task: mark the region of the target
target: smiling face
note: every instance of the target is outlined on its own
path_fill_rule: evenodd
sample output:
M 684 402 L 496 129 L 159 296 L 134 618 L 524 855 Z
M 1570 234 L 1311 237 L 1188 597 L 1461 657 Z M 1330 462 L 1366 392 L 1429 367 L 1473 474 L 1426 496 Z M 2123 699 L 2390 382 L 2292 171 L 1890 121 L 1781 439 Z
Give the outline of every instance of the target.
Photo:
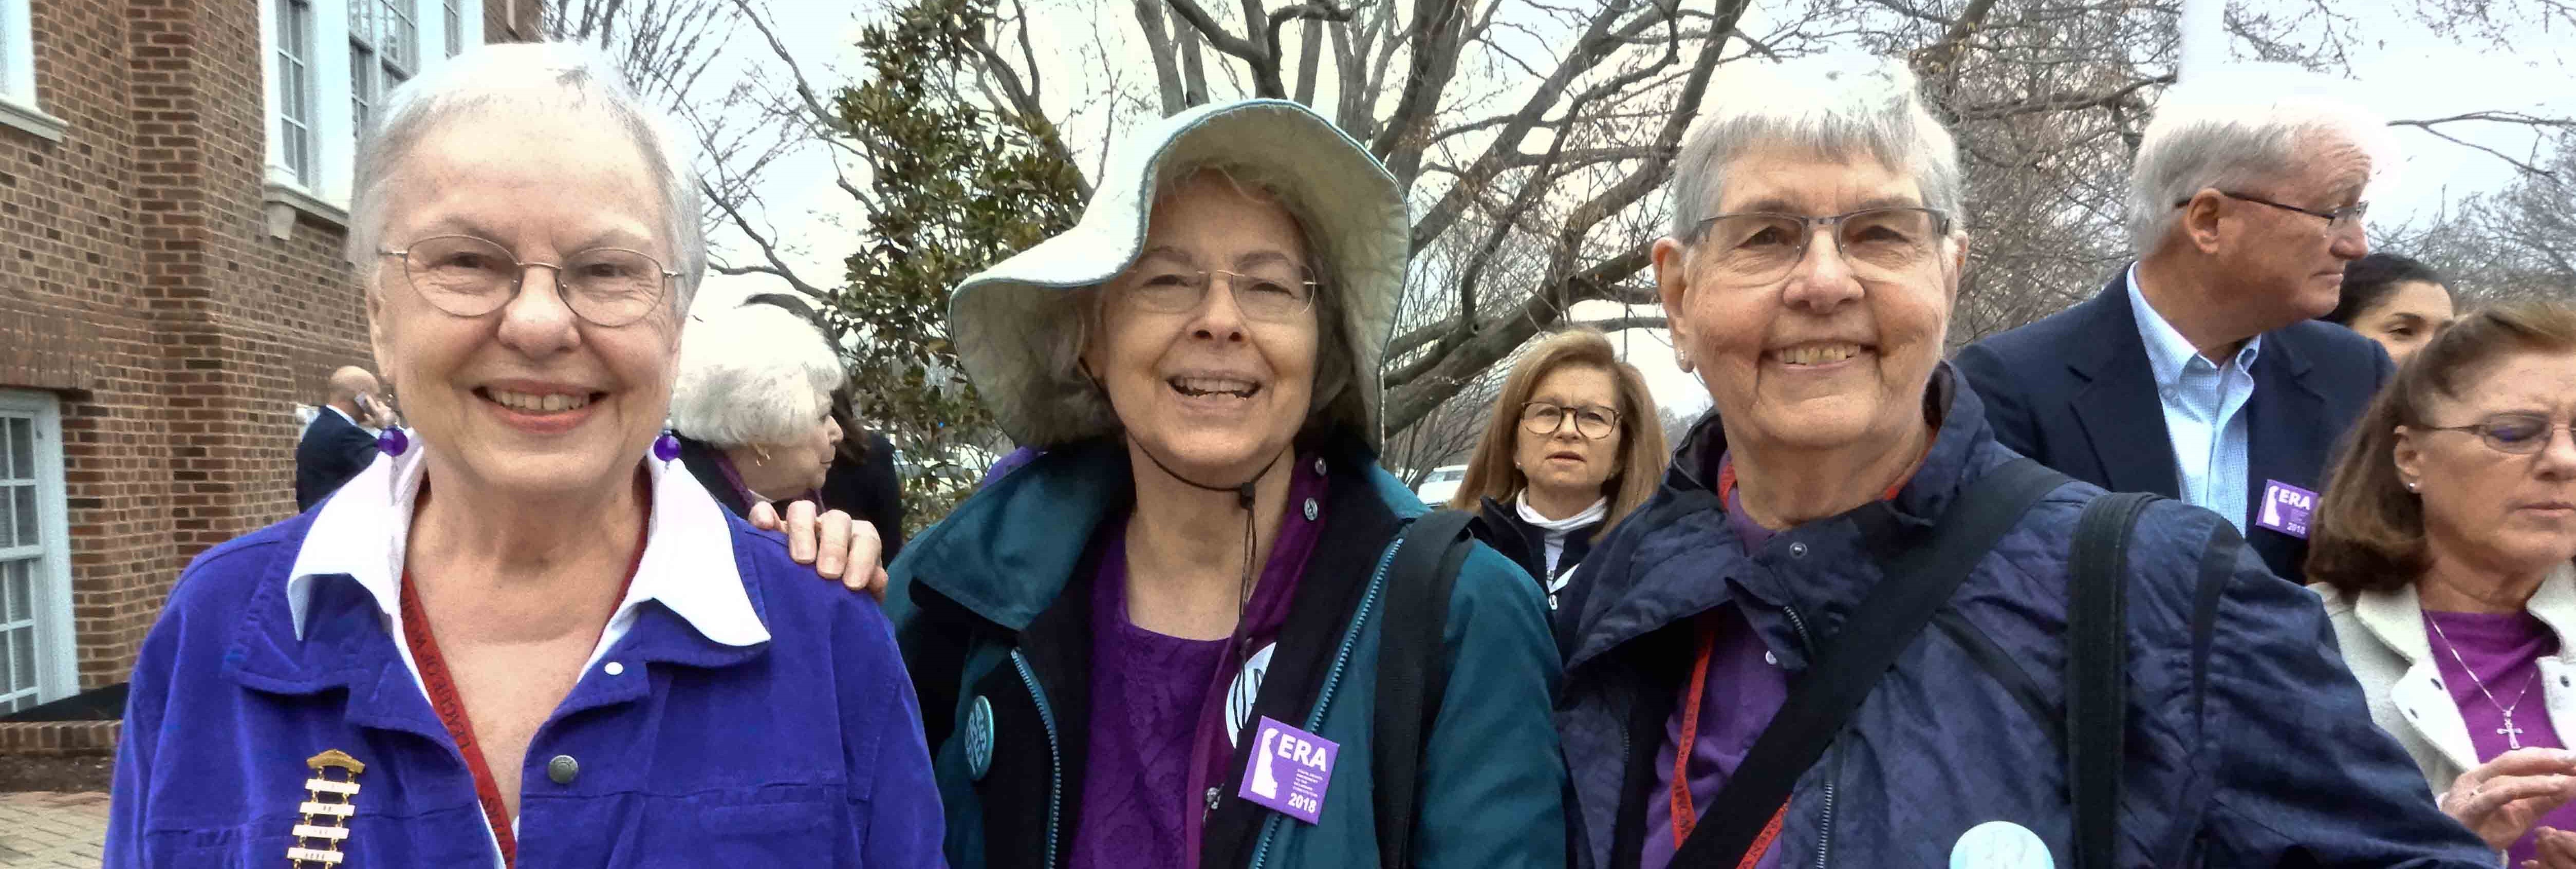
M 2576 558 L 2576 444 L 2562 431 L 2535 435 L 2548 441 L 2537 453 L 2519 455 L 2493 449 L 2475 432 L 2415 431 L 2401 427 L 2394 455 L 2401 480 L 2417 483 L 2423 504 L 2426 543 L 2434 558 L 2497 575 L 2527 575 Z M 2497 360 L 2488 371 L 2463 383 L 2459 398 L 2432 397 L 2423 413 L 2430 427 L 2470 426 L 2503 413 L 2534 413 L 2561 427 L 2576 417 L 2576 354 L 2521 352 Z
M 376 354 L 424 445 L 433 471 L 471 486 L 521 497 L 553 497 L 623 483 L 665 422 L 679 336 L 669 286 L 651 313 L 628 325 L 608 329 L 581 320 L 563 303 L 553 269 L 531 268 L 518 295 L 496 312 L 460 318 L 431 305 L 408 281 L 403 257 L 385 256 L 371 262 L 371 336 Z M 567 255 L 593 247 L 631 248 L 669 262 L 654 174 L 618 126 L 558 115 L 469 113 L 427 133 L 385 180 L 383 244 L 397 250 L 434 235 L 468 235 L 494 242 L 525 263 L 563 263 Z
M 1208 484 L 1228 484 L 1254 476 L 1292 442 L 1308 416 L 1315 384 L 1320 332 L 1314 305 L 1283 313 L 1257 298 L 1248 306 L 1240 300 L 1285 288 L 1257 286 L 1256 275 L 1312 272 L 1298 226 L 1286 210 L 1268 198 L 1249 195 L 1221 175 L 1203 172 L 1184 179 L 1153 207 L 1141 260 L 1101 288 L 1099 327 L 1081 354 L 1085 365 L 1100 381 L 1127 436 L 1177 473 Z M 1171 303 L 1199 273 L 1222 270 L 1238 276 L 1212 275 L 1197 302 L 1175 312 Z
M 1939 358 L 1964 247 L 1961 236 L 1940 239 L 1929 254 L 1903 270 L 1856 263 L 1842 255 L 1829 230 L 1820 230 L 1808 241 L 1804 256 L 1785 276 L 1756 284 L 1726 279 L 1716 236 L 1690 243 L 1666 237 L 1654 246 L 1655 271 L 1675 333 L 1706 385 L 1731 442 L 1744 440 L 1797 449 L 1830 449 L 1903 436 L 1907 428 L 1923 425 L 1922 397 Z M 1817 217 L 1880 207 L 1922 206 L 1920 188 L 1909 176 L 1866 157 L 1841 162 L 1789 150 L 1766 150 L 1739 157 L 1721 169 L 1723 197 L 1709 213 L 1774 212 Z
M 2213 241 L 2218 269 L 2245 291 L 2238 294 L 2239 319 L 2267 331 L 2328 314 L 2339 304 L 2345 265 L 2370 251 L 2361 221 L 2329 231 L 2327 219 L 2253 202 L 2224 199 L 2221 229 Z M 2331 134 L 2304 135 L 2293 149 L 2292 171 L 2230 190 L 2313 211 L 2328 211 L 2361 203 L 2373 166 L 2366 150 Z
M 1593 500 L 1606 494 L 1602 487 L 1618 470 L 1625 420 L 1619 418 L 1620 398 L 1616 381 L 1609 372 L 1590 365 L 1563 365 L 1538 380 L 1529 400 L 1574 410 L 1559 413 L 1555 431 L 1546 435 L 1531 431 L 1526 407 L 1516 434 L 1514 461 L 1534 491 L 1564 493 L 1553 501 Z M 1614 422 L 1607 436 L 1596 439 L 1584 436 L 1577 419 L 1586 414 L 1609 417 Z
M 2354 317 L 2351 326 L 2355 331 L 2380 343 L 2397 364 L 2402 364 L 2455 319 L 2455 308 L 2449 291 L 2439 284 L 2425 281 L 2410 281 L 2395 286 L 2378 302 Z

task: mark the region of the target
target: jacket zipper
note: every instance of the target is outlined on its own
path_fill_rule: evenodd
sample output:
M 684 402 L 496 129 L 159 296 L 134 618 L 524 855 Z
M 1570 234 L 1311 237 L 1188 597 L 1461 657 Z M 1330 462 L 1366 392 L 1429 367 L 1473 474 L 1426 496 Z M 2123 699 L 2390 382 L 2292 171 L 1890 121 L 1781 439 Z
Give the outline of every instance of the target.
M 1827 751 L 1829 764 L 1822 791 L 1823 804 L 1816 855 L 1813 865 L 1816 869 L 1827 869 L 1835 807 L 1835 779 L 1839 769 L 1839 755 L 1829 744 Z M 1807 626 L 1793 606 L 1782 608 L 1799 637 L 1805 656 L 1811 664 L 1816 660 L 1816 653 Z
M 1382 554 L 1352 625 L 1344 634 L 1318 695 L 1316 703 L 1302 726 L 1310 733 L 1320 732 L 1322 718 L 1331 703 L 1341 678 L 1346 669 L 1358 636 L 1375 612 L 1387 569 L 1395 552 L 1396 546 L 1389 546 Z M 1266 862 L 1267 851 L 1283 821 L 1284 815 L 1273 812 L 1264 820 L 1254 854 L 1246 869 L 1260 869 Z
M 1057 847 L 1060 818 L 1060 806 L 1063 781 L 1061 748 L 1057 727 L 1048 699 L 1022 650 L 1015 648 L 1010 653 L 1013 664 L 1030 692 L 1043 724 L 1050 749 L 1051 781 L 1048 803 L 1046 835 L 1046 866 L 1051 868 L 1057 865 Z

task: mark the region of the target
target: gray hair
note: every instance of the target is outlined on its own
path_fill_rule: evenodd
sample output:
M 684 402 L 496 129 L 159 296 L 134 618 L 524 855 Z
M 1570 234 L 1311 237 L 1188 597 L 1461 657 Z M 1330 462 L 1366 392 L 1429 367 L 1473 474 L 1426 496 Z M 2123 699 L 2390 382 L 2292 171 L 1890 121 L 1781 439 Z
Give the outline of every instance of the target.
M 2299 146 L 2321 140 L 2347 142 L 2370 154 L 2375 173 L 2392 166 L 2394 145 L 2382 119 L 2340 97 L 2332 79 L 2284 64 L 2243 64 L 2200 75 L 2166 90 L 2144 132 L 2131 170 L 2127 222 L 2137 254 L 2152 254 L 2172 231 L 2180 216 L 2176 205 L 2206 189 L 2242 186 L 2296 171 Z
M 1339 422 L 1359 432 L 1368 424 L 1365 403 L 1356 376 L 1355 336 L 1342 297 L 1343 288 L 1351 285 L 1348 276 L 1334 273 L 1337 262 L 1321 233 L 1315 232 L 1314 210 L 1285 179 L 1254 166 L 1220 161 L 1162 166 L 1155 179 L 1153 205 L 1159 206 L 1177 192 L 1183 182 L 1204 172 L 1218 176 L 1246 197 L 1277 202 L 1297 225 L 1309 266 L 1314 268 L 1318 285 L 1314 302 L 1319 334 L 1315 380 L 1307 429 Z M 1064 404 L 1057 413 L 1031 414 L 1032 419 L 1063 419 L 1070 429 L 1065 432 L 1031 432 L 1034 443 L 1056 443 L 1088 433 L 1123 429 L 1101 387 L 1084 368 L 1082 354 L 1101 330 L 1103 310 L 1101 286 L 1054 294 L 1061 310 L 1055 320 L 1066 325 L 1049 333 L 1047 377 L 1053 388 L 1045 391 Z
M 1925 206 L 1959 218 L 1965 196 L 1955 140 L 1926 107 L 1910 69 L 1895 60 L 1861 55 L 1833 54 L 1775 64 L 1751 64 L 1724 88 L 1710 89 L 1727 101 L 1710 108 L 1681 146 L 1671 187 L 1672 237 L 1690 239 L 1723 199 L 1724 172 L 1732 161 L 1766 149 L 1792 149 L 1829 160 L 1868 156 L 1893 170 L 1912 173 Z
M 684 326 L 670 408 L 671 427 L 683 435 L 725 448 L 792 440 L 813 429 L 831 408 L 830 395 L 845 378 L 838 356 L 825 337 L 810 321 L 775 305 L 746 305 L 693 318 Z
M 686 311 L 705 273 L 707 261 L 700 190 L 690 167 L 695 153 L 688 140 L 675 134 L 667 115 L 645 103 L 623 80 L 612 63 L 593 49 L 573 43 L 522 43 L 479 46 L 395 89 L 361 139 L 356 163 L 346 255 L 360 270 L 372 293 L 375 270 L 363 267 L 377 259 L 385 223 L 386 182 L 429 134 L 481 113 L 499 120 L 542 114 L 584 114 L 602 119 L 628 134 L 654 178 L 662 207 L 662 228 L 675 261 L 665 267 L 680 273 L 673 311 Z

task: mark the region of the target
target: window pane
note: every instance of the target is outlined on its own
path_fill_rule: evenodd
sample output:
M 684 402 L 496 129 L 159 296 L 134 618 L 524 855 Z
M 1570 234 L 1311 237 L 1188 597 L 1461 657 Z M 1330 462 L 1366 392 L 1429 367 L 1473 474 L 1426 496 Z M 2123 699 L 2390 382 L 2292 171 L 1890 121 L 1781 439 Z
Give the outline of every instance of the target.
M 31 587 L 34 559 L 20 559 L 0 563 L 0 624 L 13 623 L 31 619 L 32 601 Z
M 35 631 L 32 627 L 11 631 L 12 658 L 15 662 L 15 672 L 9 688 L 13 691 L 21 691 L 36 688 L 38 671 L 34 646 Z M 33 705 L 34 697 L 21 698 L 21 707 Z
M 32 479 L 35 475 L 33 457 L 32 420 L 21 417 L 0 417 L 0 446 L 0 452 L 5 452 L 6 456 L 0 456 L 0 479 Z
M 9 493 L 13 486 L 0 486 L 0 548 L 7 548 L 21 545 L 15 537 L 14 500 Z M 32 545 L 33 539 L 25 542 Z
M 35 501 L 36 489 L 32 484 L 15 487 L 17 545 L 30 545 L 42 543 L 38 535 L 37 521 L 38 515 Z

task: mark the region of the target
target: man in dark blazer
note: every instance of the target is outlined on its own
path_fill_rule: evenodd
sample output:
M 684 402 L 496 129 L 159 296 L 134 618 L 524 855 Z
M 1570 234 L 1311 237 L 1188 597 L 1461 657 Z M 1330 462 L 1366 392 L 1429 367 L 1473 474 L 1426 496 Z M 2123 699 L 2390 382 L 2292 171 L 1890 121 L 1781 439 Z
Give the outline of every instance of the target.
M 2141 257 L 2092 298 L 2045 319 L 1980 341 L 1960 352 L 1955 364 L 1981 396 L 2001 442 L 2061 472 L 2114 491 L 2152 492 L 2216 510 L 2232 521 L 2277 575 L 2301 582 L 2309 522 L 2336 444 L 2394 371 L 2384 349 L 2343 327 L 2312 321 L 2336 306 L 2344 264 L 2369 252 L 2360 217 L 2381 126 L 2351 110 L 2321 110 L 2285 99 L 2268 112 L 2243 112 L 2246 95 L 2176 90 L 2147 129 L 2133 170 L 2130 227 Z
M 377 380 L 368 372 L 355 366 L 337 369 L 329 379 L 329 398 L 300 437 L 296 452 L 296 496 L 298 511 L 310 509 L 373 462 L 379 451 L 377 436 L 361 426 L 361 420 L 377 423 L 382 412 L 376 405 Z

